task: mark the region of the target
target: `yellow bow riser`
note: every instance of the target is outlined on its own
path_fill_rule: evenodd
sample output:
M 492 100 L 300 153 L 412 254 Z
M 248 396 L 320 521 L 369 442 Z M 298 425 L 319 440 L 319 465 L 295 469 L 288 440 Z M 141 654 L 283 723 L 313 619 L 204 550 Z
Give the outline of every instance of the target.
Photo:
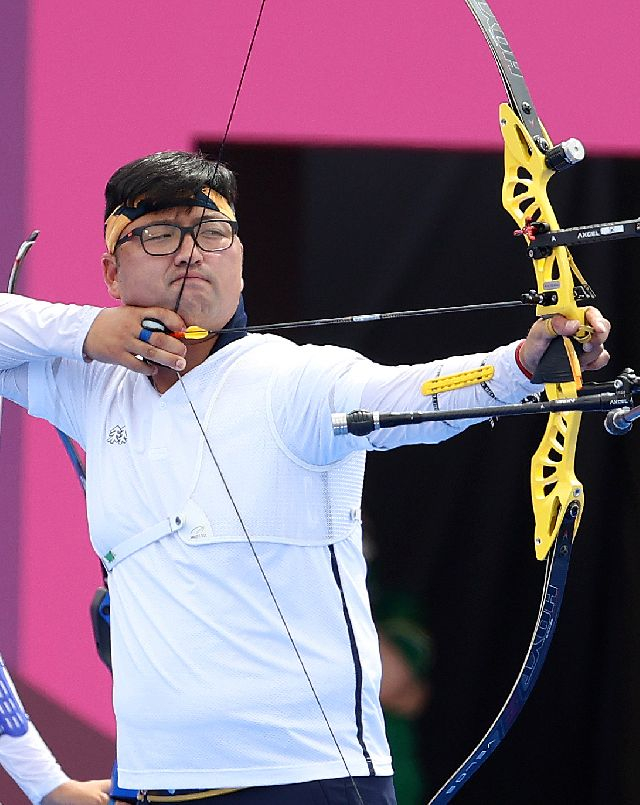
M 544 155 L 535 144 L 523 124 L 507 104 L 500 104 L 500 123 L 505 145 L 505 175 L 502 194 L 503 207 L 513 216 L 520 229 L 524 229 L 529 221 L 540 221 L 549 225 L 552 230 L 560 228 L 547 193 L 547 184 L 554 171 L 547 167 Z M 556 247 L 550 256 L 533 261 L 539 293 L 552 292 L 557 293 L 557 302 L 552 305 L 537 306 L 537 315 L 546 317 L 559 313 L 585 324 L 585 309 L 577 306 L 573 291 L 574 285 L 588 286 L 565 246 Z M 577 340 L 589 340 L 588 330 L 577 333 Z
M 535 520 L 535 551 L 538 559 L 545 559 L 554 542 L 569 504 L 579 503 L 575 532 L 583 509 L 583 487 L 574 474 L 575 451 L 581 416 L 579 412 L 551 414 L 540 445 L 532 460 L 531 471 L 532 498 Z M 522 230 L 531 222 L 541 221 L 556 230 L 559 226 L 547 194 L 547 184 L 554 171 L 546 165 L 544 154 L 533 141 L 529 133 L 509 105 L 503 103 L 500 107 L 500 124 L 505 143 L 505 175 L 502 198 L 504 206 Z M 558 299 L 551 305 L 538 305 L 537 314 L 546 318 L 559 313 L 582 324 L 576 336 L 578 341 L 590 339 L 589 330 L 585 323 L 586 308 L 577 307 L 573 286 L 586 284 L 566 247 L 556 247 L 549 256 L 533 260 L 538 292 L 542 294 L 555 293 Z M 567 380 L 544 384 L 549 400 L 575 398 L 582 385 L 579 361 L 571 339 L 563 338 L 567 359 Z
M 535 523 L 534 542 L 536 557 L 540 560 L 545 559 L 557 537 L 560 526 L 570 504 L 578 502 L 579 508 L 573 533 L 577 532 L 583 508 L 583 487 L 574 472 L 575 451 L 581 418 L 581 412 L 567 412 L 565 413 L 552 413 L 549 418 L 543 438 L 531 461 L 531 489 Z M 557 384 L 558 396 L 552 396 L 550 387 L 546 388 L 549 399 L 559 399 L 566 398 L 566 389 L 573 384 Z

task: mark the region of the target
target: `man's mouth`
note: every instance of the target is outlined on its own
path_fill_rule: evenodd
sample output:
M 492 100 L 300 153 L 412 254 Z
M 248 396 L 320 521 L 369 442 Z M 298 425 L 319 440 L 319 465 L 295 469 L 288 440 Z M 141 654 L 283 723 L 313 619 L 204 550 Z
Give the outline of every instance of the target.
M 206 278 L 200 275 L 193 273 L 189 272 L 189 273 L 181 275 L 173 280 L 171 284 L 194 281 L 209 282 Z

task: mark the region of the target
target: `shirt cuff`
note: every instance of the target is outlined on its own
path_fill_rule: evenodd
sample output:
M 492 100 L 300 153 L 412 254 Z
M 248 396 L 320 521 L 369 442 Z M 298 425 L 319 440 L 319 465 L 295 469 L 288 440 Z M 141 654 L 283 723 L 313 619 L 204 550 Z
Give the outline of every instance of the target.
M 533 374 L 526 369 L 520 358 L 520 352 L 522 347 L 525 342 L 523 339 L 516 347 L 515 352 L 515 357 L 516 363 L 518 367 L 528 380 L 532 380 Z

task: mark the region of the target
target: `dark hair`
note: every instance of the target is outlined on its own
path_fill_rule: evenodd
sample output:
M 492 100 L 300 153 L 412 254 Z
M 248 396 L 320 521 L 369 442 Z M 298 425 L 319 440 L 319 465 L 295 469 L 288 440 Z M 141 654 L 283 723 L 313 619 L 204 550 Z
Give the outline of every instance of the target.
M 137 198 L 144 196 L 148 205 L 161 209 L 171 205 L 178 198 L 191 196 L 205 186 L 211 187 L 227 199 L 231 206 L 235 207 L 237 192 L 235 175 L 227 166 L 209 159 L 201 153 L 173 151 L 155 153 L 133 161 L 119 168 L 108 181 L 105 190 L 105 220 L 120 205 L 132 206 Z

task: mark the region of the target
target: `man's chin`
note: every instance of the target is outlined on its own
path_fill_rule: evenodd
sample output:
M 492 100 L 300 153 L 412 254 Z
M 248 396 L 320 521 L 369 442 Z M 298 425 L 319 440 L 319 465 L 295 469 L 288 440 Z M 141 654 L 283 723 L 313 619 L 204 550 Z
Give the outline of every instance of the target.
M 177 313 L 182 317 L 185 322 L 186 327 L 195 326 L 202 328 L 209 331 L 219 331 L 230 321 L 233 316 L 233 311 L 227 315 L 213 315 L 209 312 L 183 310 L 181 305 Z

